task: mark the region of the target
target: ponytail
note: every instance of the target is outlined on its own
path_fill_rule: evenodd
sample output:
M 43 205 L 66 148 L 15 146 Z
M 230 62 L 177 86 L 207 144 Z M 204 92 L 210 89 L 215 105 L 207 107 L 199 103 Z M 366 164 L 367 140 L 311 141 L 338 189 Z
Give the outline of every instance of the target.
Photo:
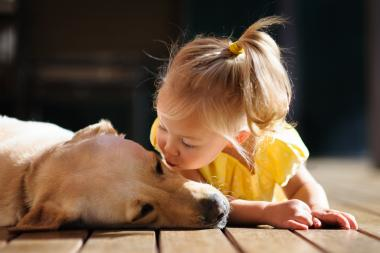
M 243 49 L 245 55 L 244 64 L 241 65 L 241 81 L 240 85 L 243 93 L 243 103 L 248 125 L 253 133 L 263 130 L 267 130 L 272 129 L 276 123 L 284 121 L 289 109 L 290 101 L 292 95 L 290 81 L 287 73 L 281 61 L 281 53 L 280 49 L 274 40 L 266 33 L 260 30 L 262 30 L 276 24 L 282 24 L 286 21 L 279 17 L 274 16 L 261 19 L 250 26 L 235 43 L 238 46 Z

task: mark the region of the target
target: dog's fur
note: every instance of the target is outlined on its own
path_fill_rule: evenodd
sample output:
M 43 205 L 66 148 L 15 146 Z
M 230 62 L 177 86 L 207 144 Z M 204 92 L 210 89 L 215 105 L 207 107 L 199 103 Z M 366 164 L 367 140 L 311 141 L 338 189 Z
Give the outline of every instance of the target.
M 168 169 L 153 152 L 148 151 L 135 142 L 125 139 L 117 133 L 110 122 L 102 120 L 75 133 L 48 123 L 26 121 L 0 116 L 0 226 L 15 226 L 19 230 L 32 230 L 57 229 L 63 224 L 80 220 L 85 224 L 99 226 L 122 226 L 173 227 L 210 227 L 215 226 L 224 227 L 229 208 L 227 199 L 217 190 L 209 185 L 191 181 Z

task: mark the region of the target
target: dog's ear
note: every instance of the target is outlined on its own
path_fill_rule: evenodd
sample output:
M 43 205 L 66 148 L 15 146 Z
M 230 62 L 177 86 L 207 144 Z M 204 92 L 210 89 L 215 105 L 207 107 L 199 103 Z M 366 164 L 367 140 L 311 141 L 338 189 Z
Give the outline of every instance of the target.
M 110 121 L 101 119 L 98 123 L 90 125 L 76 132 L 72 139 L 68 142 L 74 142 L 78 140 L 82 140 L 85 139 L 99 135 L 105 134 L 118 135 L 118 132 L 115 130 Z
M 75 217 L 71 216 L 66 213 L 60 208 L 53 203 L 47 202 L 49 203 L 40 204 L 33 207 L 29 210 L 29 212 L 22 217 L 15 227 L 9 228 L 9 231 L 15 232 L 22 231 L 28 231 L 51 230 L 56 230 L 64 223 L 70 222 L 75 220 Z

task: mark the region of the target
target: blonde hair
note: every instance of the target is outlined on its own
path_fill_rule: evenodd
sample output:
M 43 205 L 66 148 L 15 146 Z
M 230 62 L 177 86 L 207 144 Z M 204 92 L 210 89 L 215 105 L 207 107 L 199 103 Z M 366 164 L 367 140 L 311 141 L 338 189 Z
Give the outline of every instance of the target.
M 248 161 L 250 156 L 244 153 L 244 150 L 235 139 L 236 133 L 244 128 L 248 129 L 257 137 L 262 136 L 265 132 L 273 130 L 278 123 L 284 122 L 288 112 L 292 95 L 290 81 L 281 58 L 281 51 L 277 44 L 267 33 L 262 30 L 276 24 L 285 23 L 282 18 L 273 16 L 258 20 L 247 29 L 235 43 L 237 47 L 242 48 L 241 53 L 232 52 L 229 48 L 232 42 L 230 38 L 223 38 L 198 36 L 193 40 L 184 45 L 177 53 L 173 53 L 166 68 L 158 81 L 158 87 L 155 101 L 160 98 L 160 92 L 170 92 L 170 96 L 167 95 L 165 116 L 174 119 L 181 119 L 196 111 L 199 112 L 200 117 L 207 127 L 228 139 L 242 156 Z

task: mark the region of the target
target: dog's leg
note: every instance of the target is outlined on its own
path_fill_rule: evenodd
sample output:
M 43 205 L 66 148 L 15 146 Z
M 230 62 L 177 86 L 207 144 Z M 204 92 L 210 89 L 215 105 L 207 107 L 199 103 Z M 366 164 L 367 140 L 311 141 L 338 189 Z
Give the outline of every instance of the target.
M 14 231 L 20 231 L 43 230 L 54 230 L 59 228 L 62 224 L 67 222 L 74 221 L 77 217 L 74 215 L 64 211 L 64 210 L 55 204 L 51 202 L 47 202 L 42 204 L 39 204 L 31 208 L 29 212 L 19 221 L 15 227 L 8 229 Z

